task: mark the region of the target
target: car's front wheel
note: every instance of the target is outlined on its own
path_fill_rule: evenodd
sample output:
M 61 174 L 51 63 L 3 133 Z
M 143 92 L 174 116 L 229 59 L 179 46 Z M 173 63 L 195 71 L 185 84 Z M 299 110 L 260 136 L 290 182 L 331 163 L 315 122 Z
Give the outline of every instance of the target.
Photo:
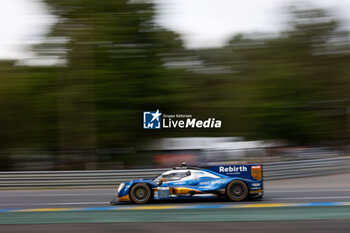
M 245 182 L 244 182 L 240 180 L 235 180 L 231 182 L 230 182 L 227 187 L 226 189 L 226 193 L 229 199 L 233 201 L 241 201 L 245 199 L 248 195 L 249 190 Z
M 147 184 L 143 183 L 137 183 L 131 188 L 130 195 L 131 199 L 134 203 L 141 204 L 147 203 L 150 200 L 151 196 L 151 190 L 149 186 Z

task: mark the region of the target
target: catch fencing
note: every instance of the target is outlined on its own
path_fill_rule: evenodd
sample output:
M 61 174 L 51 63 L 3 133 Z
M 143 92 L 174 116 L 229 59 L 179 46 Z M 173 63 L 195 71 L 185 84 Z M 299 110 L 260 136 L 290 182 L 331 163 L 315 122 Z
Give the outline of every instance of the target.
M 26 171 L 4 172 L 0 172 L 0 189 L 16 189 L 49 188 L 116 188 L 120 183 L 135 179 L 141 179 L 154 178 L 163 172 L 169 170 L 169 168 L 165 169 L 143 169 L 121 170 L 91 170 L 69 171 Z M 337 158 L 314 159 L 264 163 L 263 170 L 264 180 L 268 180 L 303 177 L 322 175 L 342 173 L 350 172 L 350 157 L 335 157 Z

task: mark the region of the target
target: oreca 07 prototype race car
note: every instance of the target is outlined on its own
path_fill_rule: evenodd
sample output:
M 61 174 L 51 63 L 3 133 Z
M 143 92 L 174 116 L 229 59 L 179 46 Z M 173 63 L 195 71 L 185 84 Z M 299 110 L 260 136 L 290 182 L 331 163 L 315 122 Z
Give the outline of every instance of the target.
M 206 169 L 186 167 L 184 163 L 181 167 L 177 167 L 165 172 L 154 179 L 145 179 L 135 180 L 120 184 L 116 196 L 111 203 L 116 204 L 119 202 L 130 202 L 140 204 L 146 203 L 152 200 L 165 200 L 186 199 L 209 198 L 220 198 L 225 197 L 233 201 L 241 201 L 247 198 L 261 198 L 263 195 L 263 185 L 262 166 L 258 164 L 248 164 L 214 166 Z

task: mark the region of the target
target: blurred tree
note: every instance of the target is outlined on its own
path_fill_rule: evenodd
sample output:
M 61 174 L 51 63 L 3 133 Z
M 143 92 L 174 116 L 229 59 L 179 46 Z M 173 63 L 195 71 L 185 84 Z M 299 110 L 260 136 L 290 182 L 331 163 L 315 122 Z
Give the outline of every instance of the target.
M 50 77 L 54 72 L 54 68 L 18 67 L 14 68 L 14 61 L 2 61 L 0 64 L 0 107 L 1 111 L 0 118 L 0 169 L 10 169 L 12 164 L 11 160 L 11 156 L 21 150 L 20 154 L 26 154 L 26 150 L 48 150 L 55 148 L 56 142 L 56 134 L 57 130 L 56 126 L 57 120 L 56 111 L 54 106 L 56 97 L 55 92 L 56 85 L 55 80 Z
M 216 89 L 216 93 L 225 93 L 217 102 L 239 111 L 235 118 L 240 124 L 243 135 L 253 138 L 278 138 L 301 143 L 311 143 L 338 140 L 345 137 L 346 118 L 345 114 L 349 99 L 348 61 L 350 56 L 348 33 L 339 29 L 339 23 L 330 17 L 324 10 L 306 8 L 291 8 L 290 29 L 277 37 L 268 37 L 264 35 L 237 36 L 233 38 L 225 48 L 212 50 L 202 51 L 203 57 L 207 64 L 212 65 L 219 62 L 227 68 L 232 70 L 232 74 L 225 75 L 226 79 L 220 87 Z
M 333 140 L 338 141 L 348 138 L 345 128 L 346 110 L 349 105 L 349 64 L 350 54 L 348 32 L 341 29 L 339 22 L 333 19 L 323 10 L 304 7 L 290 8 L 291 18 L 288 30 L 276 36 L 260 34 L 236 35 L 224 48 L 189 50 L 184 48 L 178 35 L 157 26 L 153 20 L 155 12 L 152 4 L 144 1 L 122 0 L 115 1 L 105 0 L 45 0 L 59 20 L 44 42 L 32 48 L 37 57 L 26 63 L 7 61 L 0 62 L 0 107 L 3 111 L 0 115 L 0 169 L 9 169 L 12 163 L 10 154 L 19 154 L 19 150 L 54 154 L 57 168 L 95 168 L 84 164 L 96 161 L 95 154 L 96 149 L 135 147 L 151 138 L 178 136 L 244 136 L 249 139 L 281 139 L 301 143 L 325 143 Z M 157 109 L 170 113 L 189 113 L 198 118 L 204 119 L 213 116 L 223 120 L 223 130 L 183 130 L 143 131 L 141 121 L 142 111 Z
M 139 142 L 150 135 L 144 135 L 140 118 L 142 110 L 153 109 L 166 109 L 180 104 L 176 101 L 182 98 L 183 93 L 178 85 L 187 77 L 180 77 L 179 73 L 184 74 L 176 69 L 170 71 L 165 65 L 167 58 L 187 56 L 179 36 L 155 25 L 153 21 L 154 12 L 153 4 L 142 2 L 134 2 L 125 0 L 115 1 L 102 0 L 96 1 L 65 0 L 59 1 L 45 0 L 52 8 L 54 14 L 60 17 L 60 20 L 48 37 L 65 38 L 69 41 L 61 46 L 61 51 L 66 49 L 66 65 L 60 69 L 56 77 L 58 81 L 58 107 L 60 126 L 60 147 L 62 151 L 75 149 L 84 150 L 99 148 L 135 146 Z M 47 50 L 52 49 L 46 45 Z

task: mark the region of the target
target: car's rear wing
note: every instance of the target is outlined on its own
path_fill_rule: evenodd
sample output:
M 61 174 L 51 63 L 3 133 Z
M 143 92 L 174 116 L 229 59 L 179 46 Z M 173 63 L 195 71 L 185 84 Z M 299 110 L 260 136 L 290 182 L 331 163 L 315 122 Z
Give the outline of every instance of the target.
M 234 165 L 222 165 L 214 166 L 207 168 L 207 170 L 223 175 L 231 177 L 237 177 L 254 180 L 258 181 L 262 181 L 263 177 L 263 172 L 262 165 L 260 164 L 236 164 Z

